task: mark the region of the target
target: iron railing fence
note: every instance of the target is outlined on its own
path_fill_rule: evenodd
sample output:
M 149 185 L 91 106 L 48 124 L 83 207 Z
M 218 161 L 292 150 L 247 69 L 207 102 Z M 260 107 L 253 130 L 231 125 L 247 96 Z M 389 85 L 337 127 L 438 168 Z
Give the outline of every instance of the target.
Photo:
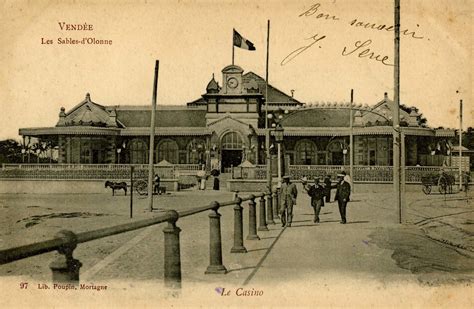
M 144 164 L 3 164 L 0 173 L 0 179 L 43 179 L 47 180 L 78 179 L 111 180 L 128 179 L 131 165 L 134 167 L 136 178 L 147 178 L 148 172 L 148 165 Z M 310 178 L 315 176 L 324 177 L 328 174 L 333 180 L 342 170 L 349 172 L 349 165 L 289 165 L 287 173 L 295 180 L 305 177 Z M 393 172 L 393 166 L 368 166 L 354 165 L 353 181 L 362 182 L 392 182 Z M 438 174 L 442 171 L 452 175 L 458 181 L 459 176 L 457 167 L 425 166 L 407 166 L 405 170 L 405 179 L 407 183 L 420 183 L 423 177 Z M 163 179 L 176 179 L 187 176 L 195 176 L 202 167 L 198 164 L 175 164 L 168 166 L 154 165 L 154 171 Z M 227 168 L 224 172 L 230 173 L 232 179 L 266 179 L 266 165 L 257 165 L 250 167 L 235 167 Z
M 209 250 L 210 262 L 205 273 L 226 273 L 227 269 L 222 263 L 222 249 L 220 215 L 218 211 L 221 207 L 234 206 L 234 217 L 233 246 L 230 253 L 246 253 L 247 251 L 244 245 L 243 230 L 243 210 L 242 203 L 248 201 L 249 226 L 247 240 L 258 240 L 257 231 L 268 231 L 267 223 L 274 223 L 273 220 L 278 212 L 278 201 L 277 192 L 262 192 L 262 193 L 241 198 L 236 195 L 234 200 L 220 203 L 216 201 L 207 205 L 183 211 L 170 210 L 155 217 L 81 233 L 76 233 L 66 230 L 59 231 L 54 238 L 18 247 L 0 250 L 0 265 L 54 251 L 59 253 L 50 265 L 53 282 L 69 282 L 78 283 L 80 279 L 80 270 L 82 263 L 72 255 L 79 244 L 100 239 L 111 236 L 132 231 L 166 222 L 167 226 L 163 229 L 164 235 L 164 280 L 166 287 L 181 288 L 181 263 L 179 234 L 181 230 L 176 224 L 179 219 L 187 216 L 191 216 L 209 210 L 210 234 L 210 246 Z M 259 226 L 257 230 L 257 201 L 259 205 Z
M 2 168 L 0 171 L 0 179 L 56 179 L 60 180 L 65 179 L 105 179 L 109 180 L 128 179 L 131 167 L 133 166 L 136 178 L 147 178 L 148 172 L 148 164 L 2 164 Z M 176 164 L 168 166 L 154 165 L 154 172 L 159 175 L 162 179 L 174 179 L 178 178 L 180 174 L 196 173 L 200 168 L 200 164 Z
M 344 171 L 349 174 L 349 166 L 335 165 L 289 165 L 288 170 L 290 176 L 293 180 L 297 180 L 306 177 L 310 179 L 316 176 L 320 177 L 324 177 L 328 175 L 334 180 L 338 174 Z M 363 166 L 357 165 L 353 167 L 354 174 L 353 181 L 360 182 L 381 182 L 391 183 L 393 178 L 393 166 Z M 452 167 L 428 166 L 422 166 L 413 167 L 405 167 L 405 179 L 407 183 L 421 183 L 422 177 L 440 173 L 443 171 L 455 177 L 457 182 L 459 177 L 458 168 Z M 233 178 L 250 179 L 266 179 L 266 165 L 257 165 L 253 167 L 235 167 L 233 173 Z

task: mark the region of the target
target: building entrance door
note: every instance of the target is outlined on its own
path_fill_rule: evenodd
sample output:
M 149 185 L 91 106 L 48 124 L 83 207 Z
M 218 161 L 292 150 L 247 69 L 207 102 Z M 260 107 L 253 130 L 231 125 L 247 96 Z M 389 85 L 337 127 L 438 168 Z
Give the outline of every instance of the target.
M 344 156 L 342 152 L 332 152 L 332 164 L 335 165 L 343 165 L 344 163 Z
M 237 166 L 241 164 L 242 160 L 243 143 L 240 135 L 236 132 L 229 132 L 222 136 L 221 143 L 221 172 L 229 172 L 229 168 L 232 166 Z
M 227 172 L 226 168 L 227 169 L 233 166 L 237 166 L 241 164 L 242 158 L 242 151 L 240 150 L 222 150 L 222 155 L 221 168 L 222 168 L 221 172 Z
M 93 149 L 92 152 L 92 158 L 91 163 L 95 164 L 100 163 L 99 160 L 99 150 L 95 149 Z

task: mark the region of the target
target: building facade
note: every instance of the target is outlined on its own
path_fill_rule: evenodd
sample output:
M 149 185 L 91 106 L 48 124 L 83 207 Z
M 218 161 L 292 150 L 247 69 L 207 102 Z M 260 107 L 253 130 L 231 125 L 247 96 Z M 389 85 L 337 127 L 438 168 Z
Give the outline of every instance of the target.
M 381 101 L 372 106 L 352 105 L 345 103 L 323 102 L 312 104 L 303 103 L 269 84 L 267 93 L 265 80 L 253 72 L 245 73 L 239 66 L 229 65 L 222 70 L 222 86 L 212 77 L 200 98 L 183 106 L 158 106 L 156 114 L 155 146 L 154 155 L 155 163 L 166 161 L 173 164 L 203 164 L 209 169 L 218 168 L 224 171 L 245 161 L 255 164 L 265 164 L 265 121 L 269 121 L 268 126 L 272 129 L 272 120 L 277 120 L 284 130 L 284 138 L 282 144 L 282 155 L 288 165 L 349 165 L 349 137 L 351 130 L 354 137 L 354 165 L 392 166 L 392 133 L 391 116 L 394 104 L 385 94 Z M 33 137 L 43 141 L 51 141 L 58 148 L 58 163 L 103 164 L 148 164 L 151 115 L 151 106 L 106 106 L 93 101 L 88 93 L 84 100 L 67 112 L 65 108 L 61 108 L 57 124 L 53 127 L 20 129 L 19 133 L 25 138 Z M 405 136 L 405 151 L 406 165 L 440 165 L 454 137 L 454 130 L 436 130 L 423 125 L 416 110 L 400 109 L 400 127 Z M 353 122 L 352 131 L 349 126 L 351 115 Z M 276 149 L 273 137 L 271 149 Z M 271 121 L 268 117 L 268 113 L 274 116 Z

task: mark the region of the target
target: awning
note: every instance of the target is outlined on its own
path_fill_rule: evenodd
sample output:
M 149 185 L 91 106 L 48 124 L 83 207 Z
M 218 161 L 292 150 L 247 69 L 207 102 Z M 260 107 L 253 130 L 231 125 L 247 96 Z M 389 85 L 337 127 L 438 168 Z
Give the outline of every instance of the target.
M 32 136 L 55 135 L 119 135 L 121 129 L 115 128 L 98 127 L 84 126 L 70 126 L 66 127 L 55 127 L 33 128 L 23 128 L 19 129 L 19 135 L 26 136 Z
M 284 136 L 350 136 L 350 129 L 347 127 L 284 127 Z M 393 128 L 390 126 L 372 126 L 370 127 L 353 127 L 353 135 L 393 135 Z M 429 128 L 411 127 L 401 127 L 401 129 L 406 135 L 415 136 L 440 136 L 435 134 L 435 130 Z M 256 131 L 259 136 L 265 136 L 265 129 L 259 127 Z
M 212 133 L 207 128 L 197 127 L 155 127 L 155 136 L 196 136 L 209 135 Z M 142 136 L 150 134 L 150 127 L 133 127 L 129 128 L 121 129 L 120 134 L 122 136 Z

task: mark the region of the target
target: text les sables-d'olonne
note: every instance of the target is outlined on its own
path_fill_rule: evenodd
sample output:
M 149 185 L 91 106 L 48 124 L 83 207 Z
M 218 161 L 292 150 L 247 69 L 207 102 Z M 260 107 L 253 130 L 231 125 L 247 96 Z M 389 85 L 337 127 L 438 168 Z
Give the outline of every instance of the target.
M 84 36 L 79 38 L 65 37 L 58 37 L 56 40 L 56 44 L 61 45 L 112 45 L 112 40 L 106 39 L 98 39 L 92 36 L 88 37 Z M 73 32 L 77 33 L 82 32 L 90 32 L 94 31 L 94 25 L 86 23 L 68 23 L 61 21 L 58 24 L 61 31 Z M 41 45 L 54 45 L 54 39 L 41 37 Z

